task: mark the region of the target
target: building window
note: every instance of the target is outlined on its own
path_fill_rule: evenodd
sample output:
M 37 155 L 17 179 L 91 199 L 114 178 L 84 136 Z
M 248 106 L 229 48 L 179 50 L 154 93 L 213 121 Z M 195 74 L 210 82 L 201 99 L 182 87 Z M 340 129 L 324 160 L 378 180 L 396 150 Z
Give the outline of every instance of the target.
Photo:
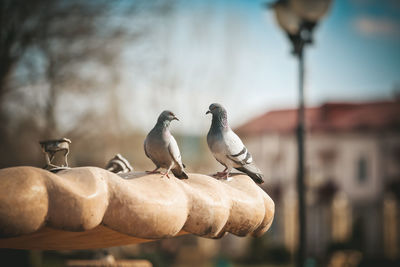
M 357 164 L 357 176 L 358 182 L 363 183 L 367 180 L 368 177 L 367 172 L 367 159 L 364 157 L 360 157 Z

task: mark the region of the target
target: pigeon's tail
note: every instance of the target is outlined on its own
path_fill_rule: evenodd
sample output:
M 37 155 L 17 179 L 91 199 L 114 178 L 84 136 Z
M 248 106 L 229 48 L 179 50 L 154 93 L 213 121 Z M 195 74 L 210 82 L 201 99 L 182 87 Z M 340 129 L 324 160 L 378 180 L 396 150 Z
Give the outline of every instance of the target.
M 173 170 L 172 168 L 172 174 L 173 172 L 174 176 L 180 179 L 186 179 L 190 178 L 188 176 L 183 169 L 178 168 L 174 168 Z
M 250 177 L 258 184 L 260 184 L 264 183 L 263 179 L 263 175 L 260 171 L 255 165 L 250 164 L 242 167 L 237 167 L 236 169 L 247 174 Z

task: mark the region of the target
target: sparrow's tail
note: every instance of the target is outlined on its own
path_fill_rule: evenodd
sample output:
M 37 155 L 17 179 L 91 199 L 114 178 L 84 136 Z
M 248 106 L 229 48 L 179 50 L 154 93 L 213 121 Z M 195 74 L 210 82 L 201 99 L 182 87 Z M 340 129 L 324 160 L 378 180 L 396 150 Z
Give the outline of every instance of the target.
M 264 183 L 263 179 L 263 175 L 260 171 L 255 165 L 250 165 L 250 164 L 248 165 L 244 165 L 246 166 L 235 168 L 238 170 L 245 173 L 254 180 L 257 184 L 261 184 Z
M 172 174 L 173 172 L 174 176 L 180 179 L 186 179 L 190 178 L 188 176 L 183 169 L 178 168 L 174 168 L 173 170 L 172 168 Z

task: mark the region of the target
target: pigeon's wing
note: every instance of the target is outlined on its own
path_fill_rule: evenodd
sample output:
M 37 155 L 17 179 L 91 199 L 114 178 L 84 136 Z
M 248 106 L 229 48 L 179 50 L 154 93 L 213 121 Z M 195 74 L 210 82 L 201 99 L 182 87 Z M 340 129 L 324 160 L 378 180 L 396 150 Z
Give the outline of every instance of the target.
M 174 137 L 171 134 L 170 141 L 168 148 L 169 153 L 172 158 L 179 166 L 183 167 L 182 160 L 181 161 L 181 156 L 178 145 Z
M 144 150 L 145 154 L 149 159 L 150 157 L 146 148 L 147 137 L 144 142 Z
M 226 156 L 238 166 L 235 167 L 243 166 L 252 163 L 253 160 L 251 155 L 248 151 L 239 137 L 232 131 L 228 131 L 226 134 L 225 138 L 226 148 Z
M 258 167 L 254 163 L 251 155 L 238 136 L 232 131 L 227 133 L 226 140 L 227 149 L 228 153 L 227 156 L 230 160 L 234 162 L 236 166 L 234 166 L 236 169 L 245 173 L 250 177 L 257 183 L 259 184 L 263 183 L 263 175 Z
M 171 134 L 170 141 L 168 148 L 170 155 L 175 163 L 175 165 L 173 169 L 171 171 L 173 172 L 174 176 L 180 179 L 187 179 L 189 178 L 185 171 L 184 170 L 184 164 L 182 163 L 180 151 L 176 141 L 174 137 Z
M 210 150 L 213 155 L 217 161 L 221 164 L 226 167 L 232 163 L 226 155 L 230 154 L 228 150 L 229 150 L 226 140 L 224 138 L 224 134 L 218 129 L 217 131 L 210 129 L 210 130 L 207 135 L 207 143 Z

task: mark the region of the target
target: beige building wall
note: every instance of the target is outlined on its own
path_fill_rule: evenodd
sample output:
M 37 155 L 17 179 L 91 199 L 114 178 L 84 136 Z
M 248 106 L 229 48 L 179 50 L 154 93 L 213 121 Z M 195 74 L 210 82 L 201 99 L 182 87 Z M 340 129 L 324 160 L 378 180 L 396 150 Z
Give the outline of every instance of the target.
M 379 171 L 380 152 L 379 147 L 380 138 L 373 135 L 357 134 L 342 134 L 338 135 L 318 134 L 308 134 L 306 142 L 306 168 L 307 172 L 306 177 L 308 183 L 317 184 L 323 183 L 328 179 L 333 179 L 344 191 L 349 197 L 351 201 L 369 201 L 380 196 L 383 189 L 382 176 Z M 266 135 L 252 137 L 245 139 L 245 143 L 252 154 L 255 161 L 266 177 L 266 185 L 271 184 L 281 184 L 291 188 L 295 184 L 297 160 L 297 150 L 295 137 L 291 135 L 265 134 Z M 366 179 L 363 181 L 358 180 L 358 161 L 363 157 L 366 162 Z M 324 163 L 320 155 L 327 151 L 331 151 L 335 155 L 331 163 Z
M 386 177 L 400 175 L 400 165 L 398 160 L 392 156 L 400 151 L 394 151 L 390 152 L 391 148 L 400 147 L 400 136 L 396 134 L 379 135 L 374 133 L 360 131 L 356 133 L 308 133 L 306 141 L 306 183 L 308 189 L 317 188 L 331 178 L 338 187 L 340 192 L 348 198 L 348 209 L 362 217 L 364 222 L 363 231 L 365 235 L 366 249 L 373 252 L 383 244 L 383 238 L 380 228 L 381 209 L 379 205 L 382 199 Z M 252 154 L 255 161 L 264 174 L 266 182 L 263 186 L 267 189 L 280 184 L 283 205 L 276 201 L 276 217 L 282 218 L 282 238 L 288 249 L 293 250 L 296 245 L 292 239 L 295 229 L 291 222 L 284 222 L 288 215 L 288 209 L 284 208 L 285 204 L 285 198 L 289 198 L 288 192 L 296 192 L 297 148 L 295 134 L 266 134 L 244 138 L 244 142 Z M 313 194 L 307 194 L 308 207 L 311 212 L 308 220 L 317 218 L 320 224 L 327 222 L 332 222 L 331 211 L 324 212 L 324 208 L 312 198 Z M 335 236 L 349 236 L 348 232 L 352 226 L 346 225 L 342 227 L 333 229 L 329 223 L 318 228 L 318 234 L 325 233 L 324 242 L 334 241 L 332 237 L 332 230 Z M 360 168 L 365 170 L 365 178 L 359 177 Z M 311 246 L 319 248 L 319 241 Z M 364 161 L 363 167 L 360 167 L 360 161 Z M 350 217 L 348 222 L 353 222 Z

